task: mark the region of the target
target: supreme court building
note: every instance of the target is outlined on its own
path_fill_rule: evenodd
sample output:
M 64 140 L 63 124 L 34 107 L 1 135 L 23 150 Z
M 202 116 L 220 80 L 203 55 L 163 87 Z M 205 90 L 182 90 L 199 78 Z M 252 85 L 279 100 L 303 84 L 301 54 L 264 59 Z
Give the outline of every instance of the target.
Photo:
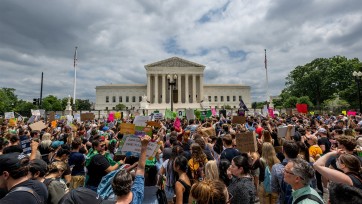
M 204 76 L 205 66 L 176 57 L 173 57 L 168 59 L 145 65 L 147 77 L 147 84 L 109 84 L 96 87 L 96 99 L 95 110 L 114 110 L 115 106 L 120 103 L 125 105 L 128 109 L 137 111 L 142 110 L 146 110 L 150 111 L 157 110 L 163 111 L 171 108 L 171 101 L 173 97 L 173 109 L 190 108 L 197 109 L 214 107 L 219 110 L 222 106 L 229 105 L 233 108 L 239 108 L 239 102 L 242 98 L 247 107 L 251 107 L 250 86 L 238 84 L 204 84 Z

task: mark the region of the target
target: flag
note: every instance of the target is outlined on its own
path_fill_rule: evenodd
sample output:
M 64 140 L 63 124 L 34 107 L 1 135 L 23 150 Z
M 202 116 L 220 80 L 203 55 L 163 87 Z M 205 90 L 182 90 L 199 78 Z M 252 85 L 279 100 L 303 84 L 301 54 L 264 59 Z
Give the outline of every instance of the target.
M 249 111 L 247 107 L 241 98 L 240 101 L 239 106 L 241 110 L 241 108 L 244 109 L 245 111 Z
M 74 61 L 74 69 L 76 67 L 77 57 L 77 47 L 75 47 Z
M 265 50 L 265 62 L 264 60 L 265 65 L 265 69 L 267 69 L 267 62 L 266 49 Z

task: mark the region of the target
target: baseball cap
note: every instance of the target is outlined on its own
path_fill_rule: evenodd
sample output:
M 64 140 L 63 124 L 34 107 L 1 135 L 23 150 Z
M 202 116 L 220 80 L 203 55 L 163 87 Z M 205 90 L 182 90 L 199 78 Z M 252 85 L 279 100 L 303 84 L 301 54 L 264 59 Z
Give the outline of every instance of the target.
M 3 174 L 4 171 L 11 171 L 16 170 L 22 167 L 22 162 L 21 162 L 24 158 L 28 158 L 28 156 L 22 153 L 16 152 L 12 152 L 14 153 L 11 153 L 0 155 L 0 174 Z
M 43 174 L 46 174 L 48 171 L 47 163 L 44 160 L 40 159 L 33 159 L 35 160 L 31 160 L 29 164 L 30 169 L 34 169 L 36 173 L 38 171 L 39 171 Z
M 56 148 L 55 149 L 64 144 L 64 142 L 62 141 L 53 141 L 51 145 L 52 148 Z
M 319 128 L 318 131 L 318 133 L 322 133 L 327 134 L 327 130 L 324 128 Z

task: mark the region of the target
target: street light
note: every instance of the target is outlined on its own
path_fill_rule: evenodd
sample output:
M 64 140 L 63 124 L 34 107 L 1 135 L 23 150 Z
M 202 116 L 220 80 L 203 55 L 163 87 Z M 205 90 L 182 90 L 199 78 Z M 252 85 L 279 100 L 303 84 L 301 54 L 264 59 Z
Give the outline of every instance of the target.
M 177 75 L 176 74 L 172 76 L 171 75 L 167 75 L 168 84 L 168 88 L 169 90 L 171 85 L 171 95 L 170 93 L 171 99 L 170 97 L 171 103 L 171 111 L 173 111 L 173 91 L 176 84 Z
M 354 71 L 352 75 L 353 75 L 357 84 L 358 92 L 359 106 L 359 110 L 361 113 L 362 109 L 361 100 L 360 90 L 360 86 L 362 78 L 362 72 L 360 71 L 356 72 L 358 71 Z

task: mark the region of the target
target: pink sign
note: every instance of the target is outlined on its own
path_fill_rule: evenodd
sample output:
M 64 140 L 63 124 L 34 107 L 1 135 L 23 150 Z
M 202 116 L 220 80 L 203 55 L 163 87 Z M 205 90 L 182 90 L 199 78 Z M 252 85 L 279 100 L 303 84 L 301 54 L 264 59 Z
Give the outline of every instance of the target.
M 268 113 L 270 117 L 274 118 L 275 117 L 274 114 L 274 110 L 272 108 L 268 108 Z
M 112 112 L 110 112 L 108 118 L 109 121 L 113 122 L 114 120 L 114 113 Z
M 216 112 L 215 108 L 211 108 L 212 116 L 215 116 L 216 114 Z
M 352 111 L 348 111 L 347 114 L 347 116 L 351 116 L 349 115 L 355 116 L 356 114 L 356 112 Z

